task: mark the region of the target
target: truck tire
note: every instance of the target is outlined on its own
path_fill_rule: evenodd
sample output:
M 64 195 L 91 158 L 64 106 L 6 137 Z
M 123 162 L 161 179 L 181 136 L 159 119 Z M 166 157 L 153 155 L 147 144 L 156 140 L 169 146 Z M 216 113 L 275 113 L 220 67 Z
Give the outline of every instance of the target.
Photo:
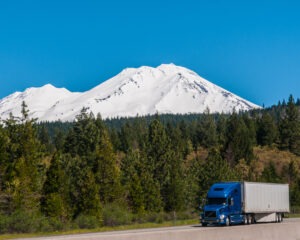
M 247 223 L 249 226 L 252 222 L 252 217 L 249 213 L 246 218 L 247 218 Z
M 278 213 L 277 218 L 277 222 L 280 223 L 282 222 L 282 214 L 280 213 Z
M 207 225 L 207 223 L 202 223 L 202 227 L 206 227 Z
M 251 224 L 255 224 L 256 222 L 255 215 L 253 215 L 255 214 L 251 215 Z
M 225 222 L 225 226 L 230 226 L 231 224 L 230 218 L 228 217 L 226 217 Z
M 243 220 L 242 224 L 246 225 L 247 223 L 247 219 L 246 215 L 243 215 Z

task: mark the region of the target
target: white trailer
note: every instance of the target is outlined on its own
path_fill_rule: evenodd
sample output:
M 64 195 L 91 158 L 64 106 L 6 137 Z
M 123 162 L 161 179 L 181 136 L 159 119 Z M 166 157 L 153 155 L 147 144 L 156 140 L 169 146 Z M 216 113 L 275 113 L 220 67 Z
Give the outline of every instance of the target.
M 269 222 L 273 221 L 278 222 L 282 222 L 283 214 L 290 212 L 289 199 L 289 185 L 287 184 L 263 183 L 245 182 L 241 185 L 242 189 L 242 193 L 243 199 L 242 198 L 243 206 L 243 212 L 247 219 L 245 220 L 249 223 L 258 222 Z

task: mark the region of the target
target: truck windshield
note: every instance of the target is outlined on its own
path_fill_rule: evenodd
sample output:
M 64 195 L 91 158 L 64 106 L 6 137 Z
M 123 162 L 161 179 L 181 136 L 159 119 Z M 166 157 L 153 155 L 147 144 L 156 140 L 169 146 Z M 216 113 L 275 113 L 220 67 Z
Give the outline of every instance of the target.
M 226 198 L 208 198 L 207 201 L 207 205 L 225 205 L 226 203 Z

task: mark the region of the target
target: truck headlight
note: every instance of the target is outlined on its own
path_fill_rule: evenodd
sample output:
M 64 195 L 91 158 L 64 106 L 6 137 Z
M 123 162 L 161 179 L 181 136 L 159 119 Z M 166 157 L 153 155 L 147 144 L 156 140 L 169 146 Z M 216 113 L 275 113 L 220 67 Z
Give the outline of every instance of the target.
M 220 218 L 222 221 L 225 217 L 225 215 L 223 214 L 222 215 L 221 213 Z

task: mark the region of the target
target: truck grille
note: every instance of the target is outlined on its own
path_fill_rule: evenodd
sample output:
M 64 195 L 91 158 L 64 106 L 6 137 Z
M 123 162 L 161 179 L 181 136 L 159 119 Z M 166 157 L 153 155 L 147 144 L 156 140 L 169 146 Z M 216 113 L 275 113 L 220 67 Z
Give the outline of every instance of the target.
M 216 211 L 205 211 L 205 212 L 204 216 L 208 218 L 215 218 L 216 216 Z

